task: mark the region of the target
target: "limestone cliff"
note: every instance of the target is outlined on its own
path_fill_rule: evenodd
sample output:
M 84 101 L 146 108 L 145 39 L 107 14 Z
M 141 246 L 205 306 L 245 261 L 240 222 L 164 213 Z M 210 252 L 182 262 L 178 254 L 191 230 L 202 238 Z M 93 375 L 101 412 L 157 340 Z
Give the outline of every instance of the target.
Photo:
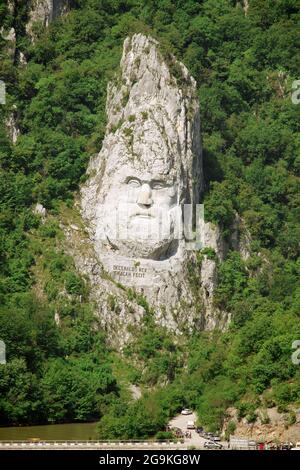
M 26 31 L 33 41 L 35 37 L 34 28 L 34 24 L 39 23 L 44 26 L 48 26 L 50 22 L 60 15 L 68 10 L 69 6 L 69 0 L 29 0 L 29 20 L 26 26 Z
M 2 38 L 6 41 L 6 51 L 8 55 L 11 59 L 14 59 L 16 48 L 16 35 L 15 30 L 13 27 L 6 31 L 2 26 L 0 29 L 0 34 Z
M 89 278 L 91 286 L 91 296 L 95 303 L 95 310 L 113 343 L 121 345 L 125 343 L 145 312 L 150 307 L 153 311 L 157 322 L 178 333 L 195 329 L 211 329 L 216 326 L 225 327 L 228 318 L 215 310 L 212 305 L 213 291 L 216 281 L 216 262 L 199 253 L 200 245 L 187 239 L 181 208 L 186 206 L 193 207 L 201 201 L 203 182 L 199 108 L 195 82 L 184 65 L 171 56 L 164 58 L 157 41 L 140 33 L 125 40 L 119 72 L 114 81 L 109 84 L 106 109 L 108 119 L 105 138 L 100 153 L 91 158 L 88 170 L 88 179 L 81 189 L 81 197 L 78 203 L 85 223 L 84 235 L 73 226 L 65 227 L 71 253 L 79 270 Z M 223 258 L 225 249 L 219 229 L 198 220 L 200 229 L 200 242 L 213 248 L 219 259 Z M 127 227 L 126 237 L 117 236 L 116 221 L 121 232 Z M 149 236 L 151 226 L 161 237 Z M 123 205 L 127 210 L 122 212 Z

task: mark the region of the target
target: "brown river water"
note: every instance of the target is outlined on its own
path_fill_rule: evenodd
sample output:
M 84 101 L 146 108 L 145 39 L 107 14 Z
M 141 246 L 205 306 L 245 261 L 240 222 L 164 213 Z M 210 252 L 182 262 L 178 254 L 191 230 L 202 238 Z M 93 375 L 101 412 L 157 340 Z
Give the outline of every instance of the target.
M 5 440 L 25 440 L 33 438 L 38 438 L 42 440 L 82 440 L 97 439 L 96 427 L 98 423 L 94 422 L 95 423 L 80 423 L 58 424 L 48 425 L 9 427 L 0 427 L 0 441 Z

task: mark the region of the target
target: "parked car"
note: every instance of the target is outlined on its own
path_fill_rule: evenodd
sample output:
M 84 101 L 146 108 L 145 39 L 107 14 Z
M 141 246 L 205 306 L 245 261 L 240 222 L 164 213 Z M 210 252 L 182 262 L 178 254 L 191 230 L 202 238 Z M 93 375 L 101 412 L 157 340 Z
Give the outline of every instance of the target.
M 202 434 L 204 430 L 203 431 L 203 427 L 196 427 L 196 432 L 200 434 Z
M 182 415 L 188 415 L 192 414 L 192 410 L 191 410 L 187 408 L 185 410 L 184 408 L 181 412 Z
M 300 450 L 300 442 L 297 442 L 295 446 L 296 447 L 291 447 L 290 450 Z
M 212 441 L 205 441 L 204 446 L 204 448 L 211 449 L 223 449 L 223 446 L 220 444 L 216 442 Z
M 188 421 L 187 424 L 187 429 L 195 429 L 195 422 L 193 421 Z
M 218 436 L 212 436 L 212 438 L 211 439 L 215 442 L 220 442 L 221 440 L 222 439 Z
M 293 450 L 297 449 L 295 450 L 300 450 L 300 446 L 299 449 L 293 448 L 293 445 L 291 443 L 287 442 L 283 444 L 282 443 L 281 450 L 289 450 L 293 449 Z M 296 445 L 297 447 L 298 442 Z

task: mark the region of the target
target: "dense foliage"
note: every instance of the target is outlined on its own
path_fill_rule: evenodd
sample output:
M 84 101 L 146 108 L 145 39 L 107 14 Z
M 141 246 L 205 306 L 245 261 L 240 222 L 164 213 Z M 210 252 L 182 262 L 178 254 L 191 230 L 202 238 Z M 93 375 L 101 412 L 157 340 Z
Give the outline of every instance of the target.
M 250 0 L 247 12 L 236 0 L 71 0 L 71 11 L 46 29 L 36 24 L 34 45 L 26 35 L 27 2 L 17 2 L 14 14 L 9 11 L 6 1 L 0 0 L 0 22 L 7 30 L 13 26 L 17 33 L 16 53 L 11 55 L 4 40 L 0 39 L 0 77 L 7 85 L 7 106 L 0 105 L 0 175 L 1 197 L 0 230 L 0 336 L 7 344 L 8 365 L 0 368 L 0 419 L 2 424 L 94 419 L 102 416 L 99 433 L 104 436 L 143 437 L 157 432 L 184 405 L 197 408 L 201 423 L 213 429 L 221 426 L 228 405 L 237 405 L 240 416 L 254 421 L 256 407 L 277 405 L 284 412 L 291 404 L 300 402 L 300 368 L 291 362 L 291 342 L 300 338 L 300 223 L 300 137 L 300 107 L 291 102 L 291 87 L 300 69 L 300 6 L 298 0 Z M 250 255 L 246 261 L 233 249 L 218 269 L 218 287 L 215 297 L 216 307 L 232 312 L 232 322 L 228 332 L 221 334 L 196 333 L 181 344 L 151 323 L 151 312 L 147 312 L 144 329 L 137 333 L 135 343 L 129 346 L 124 359 L 131 381 L 149 389 L 140 400 L 128 405 L 128 396 L 122 392 L 113 371 L 114 361 L 92 314 L 86 281 L 78 277 L 71 261 L 62 251 L 58 221 L 62 203 L 71 208 L 73 194 L 83 180 L 89 155 L 100 148 L 105 126 L 106 85 L 119 62 L 124 36 L 138 31 L 150 33 L 159 39 L 163 48 L 183 61 L 197 80 L 201 106 L 206 190 L 204 199 L 207 218 L 221 226 L 225 237 L 229 237 L 236 214 L 240 215 L 250 239 Z M 21 132 L 15 146 L 6 135 L 5 121 L 13 109 Z M 41 202 L 51 214 L 45 225 L 31 211 L 35 202 Z M 62 319 L 59 327 L 53 320 L 57 309 Z M 20 64 L 20 52 L 26 56 L 27 65 Z

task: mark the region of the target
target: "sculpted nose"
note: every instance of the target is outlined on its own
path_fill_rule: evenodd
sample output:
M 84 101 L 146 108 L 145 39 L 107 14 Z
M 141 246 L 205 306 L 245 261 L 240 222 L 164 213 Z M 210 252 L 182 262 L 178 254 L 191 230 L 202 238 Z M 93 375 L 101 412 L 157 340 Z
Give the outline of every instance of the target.
M 153 201 L 152 200 L 152 192 L 150 186 L 147 184 L 143 184 L 141 187 L 141 188 L 138 195 L 137 202 L 139 205 L 146 206 L 148 207 L 152 205 Z

